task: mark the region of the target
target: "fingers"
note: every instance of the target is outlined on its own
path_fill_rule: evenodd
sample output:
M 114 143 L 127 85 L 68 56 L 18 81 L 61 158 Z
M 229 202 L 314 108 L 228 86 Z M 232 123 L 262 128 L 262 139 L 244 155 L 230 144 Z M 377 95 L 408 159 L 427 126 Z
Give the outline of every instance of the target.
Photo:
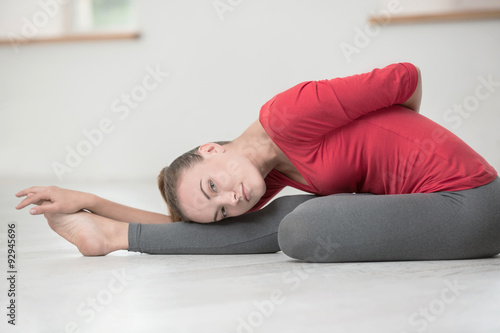
M 34 215 L 38 215 L 45 214 L 53 212 L 56 208 L 55 208 L 53 203 L 49 201 L 44 201 L 40 206 L 34 207 L 29 210 L 30 214 Z
M 44 187 L 38 186 L 35 186 L 27 188 L 23 190 L 22 190 L 15 194 L 16 197 L 21 197 L 26 195 L 30 193 L 36 193 L 41 191 L 46 188 Z
M 27 195 L 27 197 L 18 204 L 15 208 L 19 210 L 31 204 L 36 204 L 41 202 L 42 201 L 46 200 L 50 201 L 50 196 L 43 192 L 42 193 Z

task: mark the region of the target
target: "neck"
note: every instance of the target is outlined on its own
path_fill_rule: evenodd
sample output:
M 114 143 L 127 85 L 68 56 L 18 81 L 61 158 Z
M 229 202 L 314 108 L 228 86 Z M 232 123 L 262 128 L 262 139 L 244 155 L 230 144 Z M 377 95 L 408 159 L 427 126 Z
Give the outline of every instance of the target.
M 258 120 L 257 120 L 240 136 L 225 146 L 227 150 L 232 150 L 248 158 L 260 171 L 263 177 L 266 177 L 271 170 L 279 165 L 279 149 L 271 139 Z

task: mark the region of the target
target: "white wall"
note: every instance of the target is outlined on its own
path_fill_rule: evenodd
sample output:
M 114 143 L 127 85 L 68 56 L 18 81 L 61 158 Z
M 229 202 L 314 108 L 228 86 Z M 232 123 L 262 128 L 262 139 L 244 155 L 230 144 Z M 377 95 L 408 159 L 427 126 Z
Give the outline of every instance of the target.
M 154 179 L 161 168 L 182 152 L 206 141 L 233 139 L 257 118 L 260 106 L 277 93 L 302 81 L 349 75 L 400 61 L 410 61 L 422 68 L 424 93 L 422 113 L 452 130 L 486 158 L 496 169 L 500 171 L 500 86 L 495 87 L 490 96 L 481 100 L 468 117 L 454 113 L 444 119 L 445 112 L 455 104 L 473 103 L 479 75 L 500 82 L 500 20 L 384 26 L 348 61 L 339 47 L 344 42 L 355 46 L 357 29 L 365 30 L 367 14 L 378 9 L 375 1 L 307 0 L 265 0 L 243 1 L 220 19 L 211 0 L 145 0 L 140 2 L 141 39 L 129 41 L 86 42 L 22 45 L 17 53 L 9 46 L 0 46 L 0 174 L 3 179 L 42 179 L 60 186 L 72 181 L 136 179 Z M 72 172 L 63 175 L 60 183 L 51 166 L 55 161 L 65 164 L 66 145 L 75 149 L 84 136 L 81 131 L 95 129 L 104 117 L 113 121 L 114 128 Z M 113 102 L 139 85 L 147 74 L 147 67 L 154 68 L 158 66 L 170 75 L 122 120 L 112 109 Z M 1 0 L 0 12 L 9 7 Z M 29 18 L 34 14 L 32 9 L 24 14 Z

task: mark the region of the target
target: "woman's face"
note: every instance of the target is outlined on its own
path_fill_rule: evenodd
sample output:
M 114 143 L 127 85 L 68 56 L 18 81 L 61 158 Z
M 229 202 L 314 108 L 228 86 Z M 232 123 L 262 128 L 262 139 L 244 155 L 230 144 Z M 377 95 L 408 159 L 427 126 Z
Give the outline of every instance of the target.
M 264 194 L 266 189 L 263 177 L 257 168 L 244 156 L 235 152 L 227 151 L 224 147 L 214 143 L 202 145 L 199 151 L 204 158 L 202 162 L 197 163 L 192 167 L 182 172 L 177 190 L 180 206 L 184 213 L 191 221 L 208 223 L 220 220 L 227 217 L 237 216 L 243 214 L 252 208 Z

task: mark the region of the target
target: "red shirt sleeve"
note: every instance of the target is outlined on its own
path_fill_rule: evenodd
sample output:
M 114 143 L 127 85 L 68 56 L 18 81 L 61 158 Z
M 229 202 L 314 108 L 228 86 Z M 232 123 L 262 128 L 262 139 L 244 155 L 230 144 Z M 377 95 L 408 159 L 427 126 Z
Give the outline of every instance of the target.
M 303 82 L 277 95 L 261 108 L 260 119 L 264 126 L 278 135 L 281 139 L 302 142 L 309 142 L 322 136 L 336 128 L 340 127 L 367 113 L 396 104 L 400 104 L 409 99 L 415 90 L 418 82 L 418 73 L 414 65 L 407 63 L 400 63 L 390 65 L 381 69 L 377 68 L 368 73 L 327 80 Z

